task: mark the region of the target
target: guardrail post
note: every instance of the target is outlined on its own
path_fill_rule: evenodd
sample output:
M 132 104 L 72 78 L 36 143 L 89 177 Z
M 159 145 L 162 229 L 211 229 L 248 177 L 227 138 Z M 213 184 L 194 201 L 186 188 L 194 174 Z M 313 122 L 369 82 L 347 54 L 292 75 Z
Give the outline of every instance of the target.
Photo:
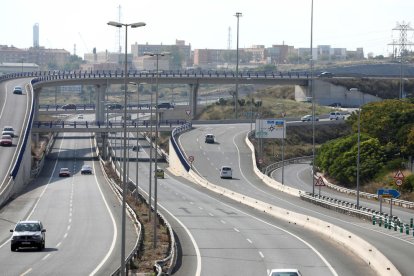
M 413 218 L 410 218 L 410 228 L 413 228 Z
M 373 225 L 377 224 L 376 223 L 376 217 L 377 216 L 373 215 L 372 222 Z
M 382 218 L 380 215 L 379 220 L 379 227 L 383 226 L 382 225 Z
M 406 235 L 409 235 L 409 226 L 407 223 L 405 226 L 406 230 L 405 228 L 406 232 L 405 230 Z
M 394 231 L 397 231 L 397 225 L 398 224 L 394 223 Z
M 384 228 L 388 228 L 388 220 L 386 217 L 384 220 Z

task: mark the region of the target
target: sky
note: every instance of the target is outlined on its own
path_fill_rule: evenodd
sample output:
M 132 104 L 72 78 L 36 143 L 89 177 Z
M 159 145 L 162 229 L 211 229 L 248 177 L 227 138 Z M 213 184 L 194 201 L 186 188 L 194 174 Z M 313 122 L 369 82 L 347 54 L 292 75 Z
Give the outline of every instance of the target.
M 123 52 L 125 43 L 125 28 L 120 29 L 107 25 L 108 20 L 124 23 L 146 22 L 146 26 L 132 29 L 128 27 L 128 52 L 131 44 L 175 44 L 176 39 L 182 40 L 193 49 L 227 49 L 230 41 L 230 49 L 236 49 L 237 41 L 237 18 L 233 15 L 237 12 L 243 13 L 239 20 L 239 48 L 246 48 L 255 45 L 263 45 L 267 47 L 280 44 L 285 44 L 300 48 L 310 48 L 311 38 L 311 0 L 154 0 L 148 1 L 126 0 L 73 0 L 67 1 L 45 0 L 16 0 L 10 1 L 2 0 L 0 15 L 0 45 L 14 46 L 18 48 L 28 48 L 33 46 L 33 25 L 38 22 L 40 33 L 40 46 L 56 49 L 64 49 L 73 54 L 76 44 L 76 55 L 81 56 L 95 48 L 99 52 L 104 51 L 117 52 L 120 44 Z M 335 48 L 345 48 L 352 50 L 363 46 L 365 55 L 371 52 L 375 55 L 387 55 L 392 52 L 393 47 L 389 43 L 400 38 L 400 32 L 394 29 L 398 24 L 409 23 L 414 29 L 414 0 L 314 0 L 313 19 L 313 47 L 320 45 L 330 45 Z M 414 42 L 414 31 L 407 31 L 407 39 Z

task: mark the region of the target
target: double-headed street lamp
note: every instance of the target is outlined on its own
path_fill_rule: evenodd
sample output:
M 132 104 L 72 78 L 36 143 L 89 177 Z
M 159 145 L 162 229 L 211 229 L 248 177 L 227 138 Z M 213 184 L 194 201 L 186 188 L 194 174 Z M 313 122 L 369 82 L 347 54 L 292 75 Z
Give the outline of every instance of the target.
M 146 23 L 142 22 L 127 24 L 111 21 L 106 24 L 119 28 L 125 27 L 125 51 L 124 88 L 124 121 L 123 130 L 124 134 L 123 141 L 123 166 L 122 189 L 122 236 L 121 247 L 121 275 L 126 275 L 125 254 L 126 228 L 126 202 L 127 180 L 126 171 L 127 162 L 126 158 L 127 148 L 127 140 L 126 142 L 127 132 L 126 122 L 127 114 L 127 95 L 128 73 L 128 69 L 127 65 L 128 61 L 127 52 L 127 33 L 128 27 L 134 28 L 146 26 Z
M 157 179 L 158 177 L 156 171 L 157 173 L 158 147 L 158 127 L 159 123 L 158 102 L 159 93 L 158 89 L 159 69 L 159 58 L 160 56 L 164 56 L 170 54 L 167 52 L 156 53 L 146 52 L 148 53 L 144 53 L 144 55 L 155 57 L 156 57 L 156 87 L 155 110 L 155 115 L 156 119 L 155 126 L 155 135 L 154 139 L 155 145 L 155 155 L 154 172 L 155 170 L 154 177 L 154 207 L 153 236 L 153 246 L 154 250 L 156 248 L 157 240 Z

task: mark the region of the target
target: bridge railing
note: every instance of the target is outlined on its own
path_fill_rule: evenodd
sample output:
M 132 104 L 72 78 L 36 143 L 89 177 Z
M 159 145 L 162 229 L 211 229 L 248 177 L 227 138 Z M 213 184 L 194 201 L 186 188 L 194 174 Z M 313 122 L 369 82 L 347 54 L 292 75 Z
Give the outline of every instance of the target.
M 58 120 L 54 121 L 33 121 L 33 128 L 97 128 L 123 128 L 126 123 L 126 127 L 134 127 L 136 128 L 142 126 L 147 128 L 151 126 L 151 120 L 145 120 L 139 121 L 135 120 L 117 121 L 83 121 L 65 121 Z M 176 119 L 178 120 L 159 120 L 158 125 L 160 127 L 166 126 L 169 127 L 178 126 L 186 124 L 187 120 Z M 155 121 L 152 121 L 152 124 L 155 124 Z

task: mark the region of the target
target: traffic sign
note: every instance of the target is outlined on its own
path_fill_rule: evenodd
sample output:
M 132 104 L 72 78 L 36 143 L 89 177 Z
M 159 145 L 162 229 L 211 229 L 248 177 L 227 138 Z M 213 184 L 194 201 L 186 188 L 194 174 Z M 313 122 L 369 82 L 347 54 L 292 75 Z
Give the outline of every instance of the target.
M 188 116 L 190 116 L 191 112 L 191 110 L 187 110 L 185 111 Z
M 317 181 L 316 180 L 315 186 L 325 186 L 325 182 L 324 182 L 322 177 L 320 175 Z
M 383 197 L 391 197 L 396 198 L 400 197 L 400 193 L 397 190 L 393 189 L 386 189 L 382 188 L 377 190 L 377 195 L 379 196 L 381 195 Z
M 404 179 L 404 177 L 403 173 L 399 170 L 395 175 L 394 178 L 397 179 Z
M 396 185 L 401 186 L 403 182 L 403 180 L 401 179 L 396 179 L 395 181 Z
M 194 162 L 194 156 L 189 156 L 188 159 L 191 163 Z

